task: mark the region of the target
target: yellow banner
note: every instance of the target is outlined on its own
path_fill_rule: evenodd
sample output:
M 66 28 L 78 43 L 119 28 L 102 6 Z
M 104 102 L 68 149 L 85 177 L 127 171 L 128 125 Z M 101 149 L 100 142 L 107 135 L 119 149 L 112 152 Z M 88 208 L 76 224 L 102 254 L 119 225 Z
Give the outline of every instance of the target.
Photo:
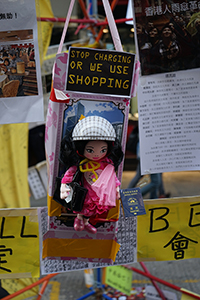
M 48 22 L 42 21 L 43 22 L 38 22 L 38 35 L 39 45 L 40 57 L 41 65 L 45 56 L 50 43 L 53 26 L 53 24 L 52 22 Z M 44 17 L 48 18 L 54 17 L 51 6 L 51 4 L 50 0 L 36 0 L 36 11 L 37 17 Z
M 28 279 L 22 278 L 24 279 L 7 279 L 1 280 L 1 282 L 2 288 L 3 288 L 10 294 L 12 294 L 30 285 L 38 280 L 37 278 L 26 278 Z M 37 299 L 38 294 L 39 290 L 39 286 L 35 286 L 37 287 L 32 288 L 21 294 L 13 298 L 15 300 L 21 300 L 29 298 L 30 300 Z
M 193 297 L 193 295 L 199 297 L 200 297 L 200 295 L 192 292 L 183 288 L 182 287 L 180 291 L 182 292 L 181 299 L 182 300 L 193 300 L 197 298 Z M 192 295 L 191 296 L 185 293 L 183 292 L 188 292 Z
M 0 278 L 18 278 L 39 277 L 40 275 L 39 245 L 39 229 L 38 222 L 37 209 L 18 209 L 14 210 L 1 210 L 0 223 Z
M 177 260 L 193 258 L 200 258 L 200 196 L 196 197 L 191 197 L 177 198 L 166 200 L 148 200 L 144 201 L 145 204 L 146 214 L 138 217 L 138 261 L 154 261 Z
M 30 207 L 29 198 L 29 190 L 27 174 L 28 166 L 28 123 L 22 123 L 20 124 L 14 124 L 0 125 L 0 170 L 1 168 L 0 177 L 0 208 L 7 208 L 26 207 Z

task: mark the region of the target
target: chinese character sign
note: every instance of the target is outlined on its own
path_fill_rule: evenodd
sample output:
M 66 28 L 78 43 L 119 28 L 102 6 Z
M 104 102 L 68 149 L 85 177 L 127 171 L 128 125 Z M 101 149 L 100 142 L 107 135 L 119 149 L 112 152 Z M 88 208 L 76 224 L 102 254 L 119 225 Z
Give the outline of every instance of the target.
M 168 200 L 159 201 L 149 200 L 145 201 L 146 215 L 138 217 L 138 261 L 153 260 L 161 261 L 162 260 L 179 260 L 199 257 L 200 237 L 199 239 L 200 229 L 200 197 L 187 197 L 183 198 L 176 198 Z
M 200 56 L 199 52 L 200 46 L 200 1 L 189 1 L 187 2 L 182 0 L 172 1 L 167 0 L 155 2 L 155 4 L 151 1 L 133 0 L 134 6 L 136 25 L 136 34 L 141 66 L 142 75 L 148 75 L 158 73 L 172 72 L 174 71 L 191 69 L 200 67 Z
M 126 267 L 120 266 L 113 266 L 111 267 L 107 267 L 106 270 L 106 278 L 105 280 L 108 285 L 126 294 L 126 295 L 130 295 L 131 291 L 132 283 L 132 271 L 125 268 Z
M 11 210 L 1 210 L 0 223 L 0 278 L 7 278 L 12 277 L 19 278 L 38 277 L 40 276 L 39 247 L 39 235 L 38 226 L 37 209 L 29 209 L 25 210 L 17 209 Z

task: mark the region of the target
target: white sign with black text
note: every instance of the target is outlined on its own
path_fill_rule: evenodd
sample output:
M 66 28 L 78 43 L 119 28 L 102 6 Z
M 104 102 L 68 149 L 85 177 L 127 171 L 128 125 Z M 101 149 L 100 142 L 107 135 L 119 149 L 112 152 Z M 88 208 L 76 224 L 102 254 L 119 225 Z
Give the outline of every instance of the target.
M 139 81 L 138 90 L 138 99 L 139 121 L 141 172 L 143 174 L 162 173 L 164 172 L 200 170 L 200 95 L 200 69 L 192 69 L 194 70 L 181 71 L 170 73 L 166 73 L 147 76 L 142 76 Z

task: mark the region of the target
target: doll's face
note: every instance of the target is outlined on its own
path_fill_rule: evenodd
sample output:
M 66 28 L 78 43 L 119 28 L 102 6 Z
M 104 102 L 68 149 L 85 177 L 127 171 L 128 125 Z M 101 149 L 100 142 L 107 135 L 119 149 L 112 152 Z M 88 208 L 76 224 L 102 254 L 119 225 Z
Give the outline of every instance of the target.
M 105 141 L 97 140 L 98 141 L 94 140 L 96 141 L 89 141 L 86 145 L 84 151 L 84 156 L 89 159 L 95 161 L 97 161 L 106 156 L 108 148 L 108 146 L 106 142 Z

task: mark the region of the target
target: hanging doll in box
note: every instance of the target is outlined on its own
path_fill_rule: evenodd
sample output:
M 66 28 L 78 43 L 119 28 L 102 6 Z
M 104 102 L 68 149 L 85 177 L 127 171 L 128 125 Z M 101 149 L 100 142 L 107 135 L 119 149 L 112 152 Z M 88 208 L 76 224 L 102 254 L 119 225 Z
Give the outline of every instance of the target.
M 119 141 L 117 140 L 115 131 L 111 123 L 104 118 L 97 116 L 88 116 L 79 121 L 73 129 L 71 136 L 64 138 L 61 143 L 60 161 L 66 166 L 67 170 L 62 179 L 60 191 L 60 198 L 68 200 L 72 192 L 72 188 L 71 184 L 74 180 L 75 174 L 80 173 L 82 177 L 83 186 L 87 191 L 81 211 L 73 211 L 77 216 L 74 221 L 74 229 L 77 231 L 85 230 L 91 233 L 96 233 L 96 228 L 89 222 L 91 217 L 97 214 L 100 215 L 105 212 L 116 206 L 116 199 L 120 198 L 119 190 L 120 182 L 116 175 L 116 171 L 123 158 L 123 153 Z

